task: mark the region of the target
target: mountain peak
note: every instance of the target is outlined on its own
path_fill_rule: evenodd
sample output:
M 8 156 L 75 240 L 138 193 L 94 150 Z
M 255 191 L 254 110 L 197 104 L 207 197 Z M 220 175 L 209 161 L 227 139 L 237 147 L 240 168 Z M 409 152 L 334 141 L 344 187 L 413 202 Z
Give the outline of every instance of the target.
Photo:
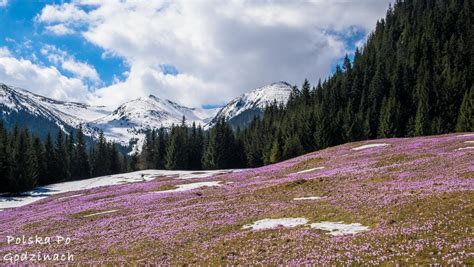
M 254 89 L 235 98 L 231 101 L 218 112 L 216 116 L 208 125 L 212 125 L 218 117 L 225 117 L 232 125 L 246 125 L 256 116 L 261 116 L 266 106 L 270 105 L 275 101 L 278 103 L 286 103 L 290 95 L 292 89 L 290 84 L 284 81 L 280 81 Z
M 291 87 L 291 84 L 287 83 L 289 82 L 283 81 L 277 81 L 279 82 L 274 82 L 269 85 L 273 86 L 278 85 L 282 86 L 286 86 Z

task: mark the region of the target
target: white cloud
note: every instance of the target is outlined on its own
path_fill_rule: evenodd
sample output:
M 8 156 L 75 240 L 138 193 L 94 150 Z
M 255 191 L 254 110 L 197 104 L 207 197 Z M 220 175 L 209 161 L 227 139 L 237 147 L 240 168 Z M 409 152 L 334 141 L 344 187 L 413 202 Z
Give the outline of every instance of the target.
M 68 27 L 64 24 L 58 24 L 54 25 L 46 26 L 45 29 L 49 32 L 55 35 L 61 36 L 64 35 L 69 35 L 75 33 L 75 31 Z
M 61 5 L 46 5 L 36 19 L 41 22 L 66 22 L 79 21 L 84 19 L 88 16 L 86 12 L 78 8 L 75 4 L 71 3 L 65 3 Z
M 0 7 L 4 7 L 8 4 L 8 0 L 0 0 Z
M 8 48 L 6 47 L 0 47 L 0 57 L 7 57 L 11 55 L 11 54 Z
M 50 62 L 61 67 L 62 69 L 70 72 L 77 78 L 82 80 L 87 79 L 96 83 L 100 82 L 99 76 L 95 68 L 87 63 L 77 61 L 74 57 L 70 55 L 66 52 L 54 46 L 50 45 L 45 45 L 41 50 L 42 54 L 47 57 Z
M 0 57 L 0 81 L 6 84 L 21 87 L 29 90 L 38 94 L 61 100 L 86 102 L 90 101 L 90 94 L 87 88 L 80 79 L 74 78 L 69 78 L 64 76 L 54 67 L 46 67 L 35 64 L 29 60 L 21 59 L 17 59 L 11 56 L 2 54 Z
M 50 28 L 62 24 L 77 31 L 88 41 L 104 50 L 104 55 L 121 56 L 130 67 L 129 75 L 123 80 L 96 91 L 96 101 L 117 104 L 125 100 L 152 93 L 160 97 L 171 99 L 186 105 L 198 105 L 208 103 L 221 103 L 250 89 L 280 80 L 300 85 L 305 77 L 313 81 L 328 75 L 331 67 L 347 50 L 339 36 L 330 32 L 346 32 L 356 27 L 370 31 L 377 20 L 385 15 L 389 0 L 279 1 L 119 1 L 78 0 L 72 3 L 46 6 L 36 18 Z M 176 66 L 180 73 L 175 76 L 164 74 L 159 66 L 164 64 Z

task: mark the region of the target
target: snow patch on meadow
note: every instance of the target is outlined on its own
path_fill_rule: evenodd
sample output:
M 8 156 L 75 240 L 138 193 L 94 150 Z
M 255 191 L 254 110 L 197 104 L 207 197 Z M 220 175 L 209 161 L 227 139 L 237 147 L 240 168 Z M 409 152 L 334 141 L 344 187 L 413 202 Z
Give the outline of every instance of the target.
M 467 141 L 463 142 L 466 144 L 474 144 L 474 140 L 469 140 Z
M 345 235 L 352 234 L 356 234 L 362 232 L 368 231 L 370 227 L 364 226 L 359 223 L 344 224 L 343 222 L 332 222 L 324 221 L 322 222 L 309 224 L 311 228 L 317 229 L 330 232 L 328 234 L 335 236 Z
M 272 229 L 280 227 L 296 227 L 301 225 L 305 225 L 308 223 L 307 219 L 303 218 L 280 218 L 278 219 L 264 219 L 257 221 L 252 224 L 248 224 L 243 226 L 242 229 L 248 229 L 259 230 Z
M 296 201 L 307 200 L 319 200 L 325 198 L 325 197 L 314 196 L 311 196 L 307 197 L 302 197 L 294 198 L 292 199 Z
M 471 133 L 467 134 L 459 135 L 459 137 L 474 137 L 474 133 Z
M 297 174 L 299 174 L 311 172 L 317 170 L 321 170 L 325 168 L 326 167 L 317 167 L 315 168 L 308 169 L 306 170 L 298 171 Z
M 326 221 L 315 223 L 308 224 L 308 220 L 305 218 L 280 218 L 276 219 L 264 219 L 257 221 L 252 224 L 247 224 L 242 227 L 242 229 L 263 230 L 269 229 L 273 229 L 281 227 L 291 228 L 299 226 L 309 226 L 310 228 L 328 231 L 330 235 L 337 236 L 353 234 L 369 231 L 370 228 L 359 223 L 346 224 L 342 222 L 332 222 Z
M 385 143 L 378 143 L 374 144 L 368 144 L 353 148 L 352 149 L 352 150 L 357 151 L 366 149 L 370 148 L 381 147 L 389 146 L 389 144 Z
M 0 195 L 0 211 L 4 209 L 20 207 L 54 195 L 74 191 L 86 190 L 104 186 L 118 185 L 122 184 L 131 183 L 150 181 L 162 176 L 174 179 L 192 179 L 203 178 L 221 174 L 234 172 L 234 170 L 228 170 L 196 171 L 180 171 L 158 170 L 144 170 L 142 171 L 132 172 L 128 173 L 104 176 L 82 180 L 59 183 L 38 187 L 31 191 L 23 193 L 17 196 Z M 61 199 L 68 198 L 67 196 Z
M 104 211 L 91 214 L 90 214 L 83 216 L 85 218 L 94 216 L 106 214 L 113 213 L 117 212 L 119 210 L 107 210 L 109 211 Z
M 468 147 L 464 147 L 456 149 L 459 151 L 463 150 L 467 150 L 474 149 L 474 147 L 470 146 Z
M 155 192 L 158 193 L 163 193 L 180 192 L 187 191 L 204 187 L 222 186 L 221 181 L 213 181 L 209 182 L 199 182 L 187 184 L 184 184 L 176 185 L 177 188 L 169 190 L 159 191 Z

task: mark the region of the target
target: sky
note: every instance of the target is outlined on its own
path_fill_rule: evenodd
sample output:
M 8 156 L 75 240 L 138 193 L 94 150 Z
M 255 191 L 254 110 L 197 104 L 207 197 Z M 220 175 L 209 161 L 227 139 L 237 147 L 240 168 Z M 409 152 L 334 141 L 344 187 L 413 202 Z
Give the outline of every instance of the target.
M 312 84 L 329 76 L 345 55 L 352 56 L 357 46 L 361 47 L 378 20 L 384 17 L 390 0 L 314 0 L 299 1 L 291 0 L 251 0 L 247 1 L 181 0 L 170 1 L 154 0 L 84 0 L 62 1 L 32 0 L 0 0 L 0 83 L 23 88 L 38 94 L 60 100 L 82 102 L 94 105 L 118 106 L 126 101 L 152 94 L 191 107 L 213 107 L 218 106 L 249 90 L 279 81 L 300 85 L 306 77 Z

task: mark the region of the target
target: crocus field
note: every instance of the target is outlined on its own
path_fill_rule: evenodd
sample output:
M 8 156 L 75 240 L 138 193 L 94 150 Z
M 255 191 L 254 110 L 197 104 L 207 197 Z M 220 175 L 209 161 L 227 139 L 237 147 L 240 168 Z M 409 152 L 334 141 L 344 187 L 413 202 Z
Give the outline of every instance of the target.
M 374 140 L 347 144 L 312 153 L 274 165 L 214 176 L 187 180 L 161 176 L 149 181 L 103 187 L 54 195 L 25 206 L 0 211 L 0 256 L 10 253 L 73 253 L 75 263 L 102 264 L 188 264 L 211 265 L 237 264 L 290 265 L 311 264 L 322 265 L 345 264 L 447 264 L 474 265 L 474 133 L 415 138 Z M 7 236 L 45 237 L 57 235 L 71 238 L 71 244 L 7 244 Z

